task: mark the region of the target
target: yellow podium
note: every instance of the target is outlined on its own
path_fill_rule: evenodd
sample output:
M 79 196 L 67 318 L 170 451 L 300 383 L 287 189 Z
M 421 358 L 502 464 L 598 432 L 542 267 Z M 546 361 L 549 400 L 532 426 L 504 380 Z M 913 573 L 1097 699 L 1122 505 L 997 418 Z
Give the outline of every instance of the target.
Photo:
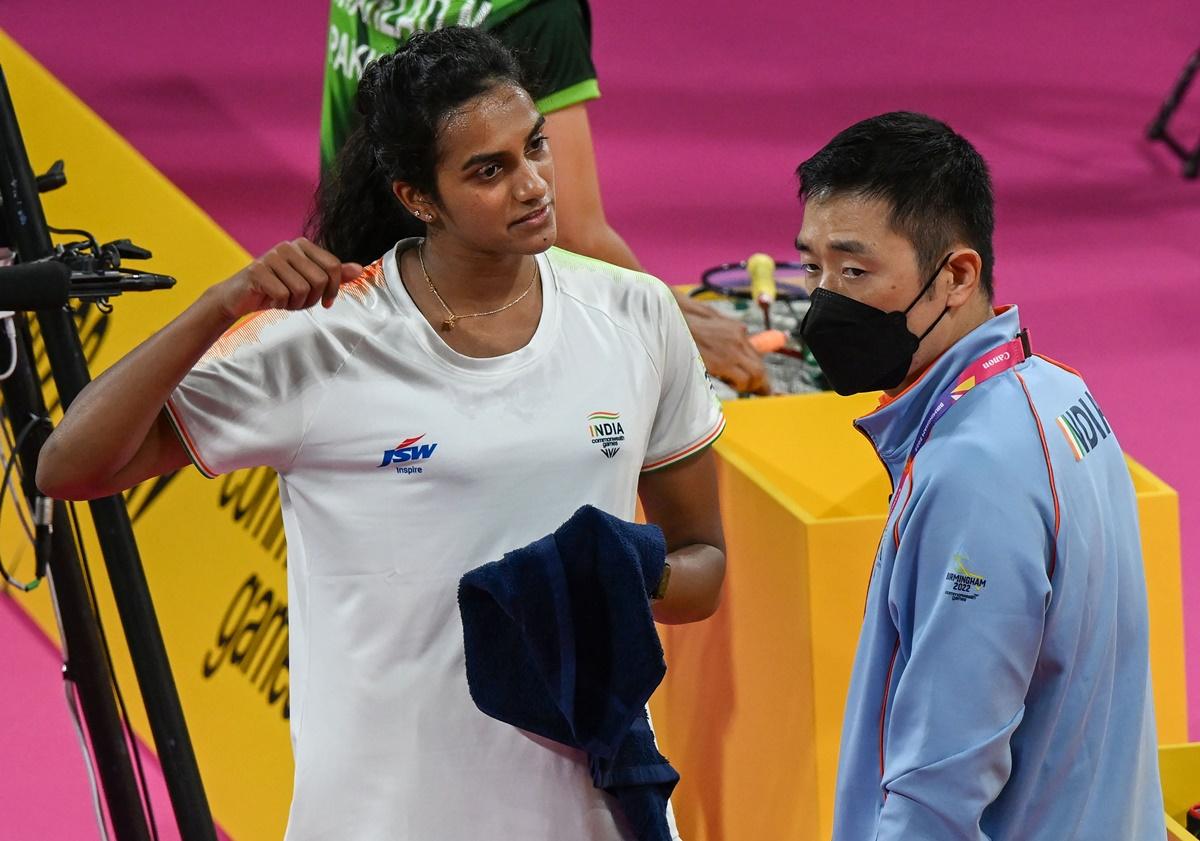
M 721 610 L 707 623 L 663 629 L 669 672 L 652 705 L 662 747 L 683 777 L 674 799 L 682 836 L 689 841 L 804 841 L 829 838 L 843 708 L 861 621 L 871 565 L 886 516 L 889 481 L 870 444 L 851 426 L 851 420 L 874 409 L 874 396 L 845 398 L 829 393 L 726 404 L 728 429 L 719 444 L 721 493 L 728 547 L 727 589 Z M 1187 738 L 1177 495 L 1137 463 L 1129 462 L 1139 502 L 1151 616 L 1151 651 L 1160 742 L 1177 742 Z
M 1167 838 L 1176 841 L 1194 841 L 1194 837 L 1186 828 L 1188 811 L 1200 802 L 1200 743 L 1161 746 L 1159 753 L 1159 767 L 1162 781 L 1167 828 Z

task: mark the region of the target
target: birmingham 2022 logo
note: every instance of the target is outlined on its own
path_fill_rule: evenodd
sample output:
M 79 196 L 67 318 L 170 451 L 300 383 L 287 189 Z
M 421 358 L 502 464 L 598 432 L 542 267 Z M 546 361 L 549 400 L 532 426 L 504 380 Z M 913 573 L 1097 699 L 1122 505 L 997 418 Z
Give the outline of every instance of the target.
M 402 474 L 421 474 L 424 468 L 412 462 L 425 461 L 432 457 L 438 445 L 437 443 L 425 444 L 419 444 L 426 435 L 422 435 L 403 440 L 393 448 L 385 450 L 379 468 L 393 466 L 396 472 Z

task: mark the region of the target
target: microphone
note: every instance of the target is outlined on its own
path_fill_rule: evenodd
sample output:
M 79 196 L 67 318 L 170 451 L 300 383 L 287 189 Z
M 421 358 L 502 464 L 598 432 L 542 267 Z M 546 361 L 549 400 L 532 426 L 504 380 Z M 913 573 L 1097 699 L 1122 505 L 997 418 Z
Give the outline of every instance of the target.
M 107 268 L 73 271 L 68 264 L 56 259 L 0 267 L 0 313 L 8 311 L 30 311 L 56 309 L 65 306 L 70 298 L 87 299 L 99 299 L 113 297 L 126 293 L 171 288 L 175 283 L 175 279 L 164 275 Z
M 0 310 L 21 311 L 55 309 L 65 305 L 69 296 L 70 269 L 65 264 L 55 261 L 40 261 L 0 268 Z

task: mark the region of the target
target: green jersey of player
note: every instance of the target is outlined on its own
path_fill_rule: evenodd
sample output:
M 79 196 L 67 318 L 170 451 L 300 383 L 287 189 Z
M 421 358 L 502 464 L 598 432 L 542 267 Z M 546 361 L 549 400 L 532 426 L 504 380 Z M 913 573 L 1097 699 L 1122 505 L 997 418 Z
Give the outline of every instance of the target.
M 456 25 L 489 29 L 510 47 L 532 54 L 537 63 L 532 72 L 540 83 L 534 95 L 545 112 L 599 96 L 590 53 L 590 18 L 586 2 L 577 0 L 375 0 L 331 0 L 321 124 L 321 165 L 326 170 L 358 121 L 354 97 L 365 66 L 381 55 L 392 51 L 415 32 Z

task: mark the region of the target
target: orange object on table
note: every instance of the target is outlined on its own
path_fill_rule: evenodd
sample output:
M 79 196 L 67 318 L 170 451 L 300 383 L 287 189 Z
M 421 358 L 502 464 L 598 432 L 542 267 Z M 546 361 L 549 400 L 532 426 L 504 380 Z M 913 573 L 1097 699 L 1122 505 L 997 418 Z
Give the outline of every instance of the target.
M 750 343 L 759 354 L 764 354 L 776 352 L 787 346 L 788 336 L 785 332 L 778 330 L 766 330 L 749 336 Z

